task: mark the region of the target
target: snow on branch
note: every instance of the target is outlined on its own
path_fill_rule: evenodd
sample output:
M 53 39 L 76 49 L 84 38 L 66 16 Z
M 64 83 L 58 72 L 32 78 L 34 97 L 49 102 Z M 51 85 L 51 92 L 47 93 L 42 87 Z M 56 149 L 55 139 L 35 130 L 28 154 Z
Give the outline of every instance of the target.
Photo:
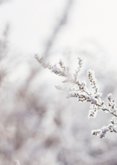
M 90 70 L 88 71 L 87 78 L 85 81 L 85 82 L 79 79 L 79 74 L 82 68 L 82 59 L 78 58 L 78 62 L 77 69 L 73 74 L 70 73 L 70 69 L 67 65 L 66 67 L 62 61 L 55 65 L 50 65 L 50 64 L 45 62 L 43 58 L 40 58 L 36 55 L 35 57 L 40 64 L 45 68 L 49 69 L 52 72 L 59 76 L 62 76 L 64 79 L 65 80 L 61 82 L 64 84 L 69 84 L 72 86 L 68 86 L 67 91 L 67 97 L 73 97 L 77 98 L 79 102 L 88 102 L 90 106 L 88 117 L 91 118 L 95 118 L 98 112 L 100 111 L 104 111 L 105 113 L 109 113 L 112 117 L 108 125 L 96 130 L 94 130 L 92 131 L 92 135 L 95 135 L 100 137 L 101 138 L 105 137 L 106 133 L 108 132 L 112 132 L 117 133 L 117 106 L 113 97 L 112 94 L 108 94 L 106 99 L 104 100 L 103 100 L 101 92 L 99 90 L 96 80 L 94 72 Z M 66 90 L 66 88 L 59 86 L 57 86 L 57 89 Z M 90 84 L 90 88 L 87 84 L 87 82 L 88 80 Z

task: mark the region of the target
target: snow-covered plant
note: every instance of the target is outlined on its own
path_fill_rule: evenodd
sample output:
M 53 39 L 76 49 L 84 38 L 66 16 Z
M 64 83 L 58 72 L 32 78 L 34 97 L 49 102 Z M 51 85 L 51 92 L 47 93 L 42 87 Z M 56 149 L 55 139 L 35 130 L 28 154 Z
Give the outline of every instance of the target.
M 101 138 L 105 137 L 106 133 L 109 132 L 113 132 L 117 133 L 117 106 L 112 94 L 108 94 L 106 99 L 104 100 L 103 101 L 102 94 L 101 92 L 100 92 L 96 81 L 94 72 L 90 70 L 88 71 L 87 78 L 85 81 L 85 82 L 79 79 L 79 75 L 82 67 L 82 62 L 81 58 L 78 58 L 78 64 L 77 69 L 74 74 L 73 72 L 71 75 L 70 70 L 70 69 L 67 65 L 66 67 L 62 61 L 61 60 L 58 64 L 54 65 L 53 66 L 48 63 L 47 64 L 43 58 L 39 58 L 37 55 L 35 56 L 37 60 L 43 67 L 48 69 L 57 75 L 62 77 L 64 78 L 63 82 L 62 80 L 63 86 L 57 86 L 56 85 L 57 89 L 63 90 L 67 92 L 67 97 L 73 97 L 77 98 L 79 102 L 88 102 L 90 106 L 90 108 L 88 116 L 89 118 L 93 118 L 97 116 L 98 111 L 103 111 L 110 114 L 112 117 L 108 125 L 105 126 L 99 129 L 95 130 L 92 131 L 92 135 L 96 135 L 100 137 Z M 89 86 L 87 81 L 89 81 L 90 85 L 90 88 Z

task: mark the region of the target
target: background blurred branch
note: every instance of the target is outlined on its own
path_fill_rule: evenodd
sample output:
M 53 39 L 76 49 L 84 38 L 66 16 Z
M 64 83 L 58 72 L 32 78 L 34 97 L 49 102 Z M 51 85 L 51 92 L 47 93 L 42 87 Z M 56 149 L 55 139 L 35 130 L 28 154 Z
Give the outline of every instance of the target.
M 0 0 L 0 5 L 6 2 L 9 2 L 11 0 Z
M 67 0 L 66 5 L 60 19 L 57 23 L 55 27 L 53 29 L 52 33 L 47 42 L 43 55 L 43 57 L 45 57 L 49 56 L 49 54 L 56 40 L 58 35 L 63 27 L 64 26 L 65 26 L 68 20 L 69 15 L 72 7 L 73 5 L 74 0 Z

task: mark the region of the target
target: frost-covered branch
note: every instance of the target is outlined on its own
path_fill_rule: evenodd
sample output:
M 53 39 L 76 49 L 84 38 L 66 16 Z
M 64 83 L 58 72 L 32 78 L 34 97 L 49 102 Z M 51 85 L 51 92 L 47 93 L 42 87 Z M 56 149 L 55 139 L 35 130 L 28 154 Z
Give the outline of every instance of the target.
M 89 70 L 88 73 L 87 78 L 85 81 L 85 82 L 79 79 L 80 69 L 81 71 L 82 65 L 82 61 L 79 57 L 78 60 L 78 64 L 77 69 L 74 74 L 73 72 L 71 75 L 70 70 L 70 69 L 67 65 L 66 67 L 62 61 L 61 60 L 58 64 L 54 65 L 53 66 L 45 62 L 43 58 L 39 58 L 36 54 L 36 58 L 39 63 L 45 68 L 47 68 L 57 75 L 60 76 L 62 76 L 64 79 L 62 88 L 61 86 L 57 86 L 57 88 L 63 90 L 67 92 L 67 97 L 73 97 L 77 98 L 79 102 L 87 102 L 90 104 L 90 108 L 88 116 L 89 118 L 93 118 L 96 117 L 98 111 L 103 111 L 109 113 L 112 117 L 111 121 L 110 122 L 107 126 L 102 127 L 102 128 L 97 130 L 93 130 L 92 133 L 93 135 L 97 135 L 101 138 L 105 136 L 107 132 L 113 132 L 117 133 L 117 106 L 113 97 L 112 98 L 112 94 L 108 94 L 106 100 L 103 100 L 102 95 L 99 90 L 94 73 L 93 71 Z M 88 80 L 90 84 L 90 86 L 89 87 L 87 81 Z M 66 86 L 68 87 L 64 87 L 64 83 Z

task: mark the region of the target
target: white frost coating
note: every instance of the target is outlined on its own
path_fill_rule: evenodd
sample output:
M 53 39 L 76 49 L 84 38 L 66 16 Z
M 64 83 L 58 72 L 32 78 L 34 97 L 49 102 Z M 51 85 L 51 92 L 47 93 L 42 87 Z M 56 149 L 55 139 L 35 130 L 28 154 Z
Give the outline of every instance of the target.
M 70 69 L 66 66 L 63 65 L 65 64 L 61 61 L 56 65 L 51 66 L 50 64 L 45 63 L 43 58 L 39 58 L 36 54 L 36 58 L 39 63 L 45 68 L 47 68 L 57 75 L 60 76 L 64 77 L 64 81 L 62 81 L 63 85 L 63 87 L 58 87 L 56 88 L 67 92 L 67 97 L 73 97 L 77 98 L 79 102 L 87 102 L 90 104 L 90 108 L 88 116 L 89 118 L 93 118 L 96 117 L 98 111 L 103 111 L 108 113 L 113 116 L 111 120 L 107 126 L 104 126 L 100 129 L 94 130 L 92 131 L 92 135 L 96 135 L 100 137 L 101 138 L 105 137 L 106 133 L 109 132 L 117 132 L 117 121 L 116 123 L 117 115 L 117 107 L 115 101 L 112 96 L 112 94 L 108 94 L 107 96 L 107 100 L 103 100 L 102 97 L 102 93 L 100 93 L 97 83 L 95 78 L 94 71 L 89 70 L 88 73 L 88 77 L 87 75 L 90 85 L 91 86 L 86 85 L 87 83 L 87 79 L 86 82 L 79 80 L 79 73 L 82 67 L 82 61 L 79 57 L 78 60 L 78 66 L 76 71 L 72 74 L 70 73 Z M 71 86 L 67 85 L 70 84 L 71 84 Z M 65 88 L 64 86 L 65 84 Z

